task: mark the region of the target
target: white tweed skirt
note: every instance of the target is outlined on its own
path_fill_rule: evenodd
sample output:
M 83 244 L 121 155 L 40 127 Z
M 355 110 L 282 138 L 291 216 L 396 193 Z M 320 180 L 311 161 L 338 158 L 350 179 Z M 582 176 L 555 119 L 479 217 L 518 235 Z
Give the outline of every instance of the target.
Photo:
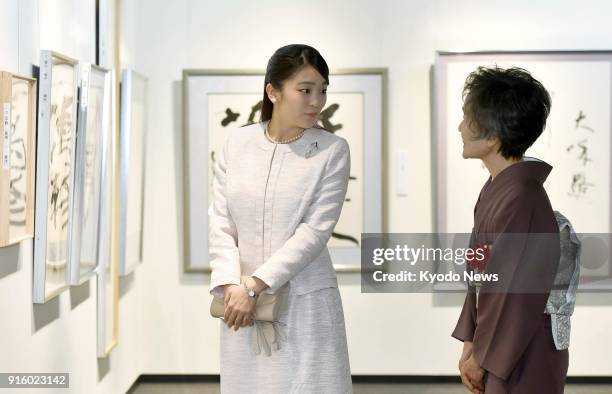
M 267 393 L 265 394 L 313 393 L 340 394 L 352 393 L 352 386 L 342 302 L 338 288 L 326 288 L 302 295 L 290 295 L 279 315 L 280 325 L 278 339 L 279 349 L 272 351 L 269 357 L 264 350 L 256 355 L 257 332 L 255 327 L 241 328 L 237 331 L 230 329 L 221 321 L 221 356 L 220 360 L 221 394 Z

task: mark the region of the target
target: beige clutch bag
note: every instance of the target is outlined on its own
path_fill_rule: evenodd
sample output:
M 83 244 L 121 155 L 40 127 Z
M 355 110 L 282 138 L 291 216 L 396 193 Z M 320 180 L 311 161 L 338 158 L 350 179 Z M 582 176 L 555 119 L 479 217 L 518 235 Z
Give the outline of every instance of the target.
M 254 317 L 254 321 L 261 321 L 274 322 L 278 321 L 278 314 L 284 298 L 284 292 L 279 290 L 279 292 L 272 294 L 262 293 L 257 297 L 256 304 L 256 313 Z M 220 298 L 214 297 L 210 309 L 211 315 L 216 318 L 222 318 L 224 315 L 224 299 Z M 243 283 L 249 276 L 241 276 L 241 283 Z

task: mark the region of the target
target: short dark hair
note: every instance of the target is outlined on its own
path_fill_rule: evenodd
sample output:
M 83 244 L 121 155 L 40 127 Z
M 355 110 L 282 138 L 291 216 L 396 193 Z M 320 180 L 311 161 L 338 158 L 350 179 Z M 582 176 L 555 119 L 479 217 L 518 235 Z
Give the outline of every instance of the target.
M 266 93 L 265 88 L 268 83 L 271 83 L 274 88 L 281 89 L 284 82 L 292 76 L 304 66 L 309 65 L 316 69 L 329 85 L 329 70 L 326 62 L 319 52 L 314 48 L 310 46 L 302 44 L 291 44 L 277 49 L 268 62 L 266 70 L 264 85 L 263 100 L 261 114 L 261 121 L 266 121 L 271 119 L 272 115 L 273 105 Z
M 544 86 L 527 71 L 521 68 L 514 67 L 506 69 L 495 67 L 479 67 L 468 76 L 465 82 L 463 90 L 464 110 L 471 124 L 478 132 L 480 138 L 490 138 L 494 136 L 500 140 L 501 144 L 499 151 L 504 158 L 521 158 L 525 152 L 537 139 L 545 128 L 551 105 L 551 98 Z

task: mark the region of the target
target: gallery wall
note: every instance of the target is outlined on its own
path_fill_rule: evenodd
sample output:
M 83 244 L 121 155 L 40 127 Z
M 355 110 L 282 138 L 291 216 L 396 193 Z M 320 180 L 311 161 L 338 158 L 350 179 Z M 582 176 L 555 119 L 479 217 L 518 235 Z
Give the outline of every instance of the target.
M 612 10 L 606 1 L 593 1 L 578 9 L 574 1 L 511 2 L 471 1 L 313 1 L 306 3 L 272 0 L 261 2 L 227 1 L 184 1 L 173 3 L 136 0 L 126 5 L 125 18 L 131 21 L 124 31 L 124 41 L 130 45 L 134 68 L 149 77 L 149 130 L 144 231 L 144 263 L 135 273 L 143 287 L 143 325 L 150 328 L 148 340 L 161 345 L 142 348 L 143 373 L 219 373 L 218 322 L 209 317 L 209 274 L 183 274 L 182 163 L 181 72 L 187 68 L 224 69 L 263 69 L 274 50 L 287 43 L 307 43 L 319 49 L 332 68 L 387 67 L 389 71 L 386 142 L 389 154 L 386 158 L 389 184 L 385 193 L 387 232 L 424 232 L 432 230 L 430 118 L 430 70 L 436 50 L 499 50 L 610 49 L 612 35 L 605 18 Z M 464 297 L 457 295 L 405 294 L 361 294 L 358 274 L 339 274 L 344 305 L 352 370 L 354 374 L 454 375 L 461 344 L 450 337 Z M 570 375 L 612 375 L 612 295 L 580 294 L 573 322 Z M 411 191 L 407 196 L 397 196 L 395 151 L 406 150 L 411 154 L 406 182 Z
M 140 331 L 139 300 L 143 289 L 135 275 L 129 276 L 122 282 L 120 290 L 119 327 L 119 344 L 107 358 L 98 359 L 96 355 L 96 280 L 91 280 L 80 286 L 72 288 L 44 304 L 36 305 L 32 303 L 33 240 L 29 239 L 15 246 L 0 249 L 0 350 L 0 372 L 69 373 L 70 390 L 60 391 L 75 393 L 125 393 L 141 372 L 140 350 L 142 335 Z M 0 70 L 32 76 L 32 65 L 38 66 L 40 49 L 50 49 L 85 62 L 95 62 L 95 1 L 69 0 L 0 0 Z M 113 66 L 114 13 L 114 1 L 101 1 L 108 5 L 109 15 L 103 22 L 104 38 L 109 47 L 102 66 Z M 23 393 L 38 393 L 41 389 L 21 389 Z
M 385 195 L 387 232 L 426 232 L 432 230 L 429 72 L 436 50 L 611 49 L 612 33 L 607 27 L 612 6 L 605 1 L 592 1 L 580 8 L 572 1 L 514 1 L 509 9 L 507 2 L 431 0 L 397 1 L 313 0 L 307 3 L 268 0 L 259 2 L 182 0 L 172 3 L 160 0 L 124 0 L 121 10 L 121 63 L 149 77 L 148 135 L 144 227 L 144 263 L 120 281 L 119 344 L 107 359 L 96 359 L 95 281 L 70 290 L 44 305 L 34 306 L 31 302 L 33 243 L 30 239 L 17 246 L 0 250 L 0 310 L 2 317 L 0 371 L 31 372 L 70 372 L 72 392 L 123 393 L 141 373 L 162 374 L 215 374 L 219 372 L 219 323 L 209 317 L 209 274 L 183 274 L 182 159 L 181 76 L 184 68 L 231 69 L 263 69 L 272 51 L 284 44 L 299 42 L 317 46 L 332 68 L 387 67 L 389 72 L 386 143 L 389 154 L 385 160 L 389 182 Z M 463 300 L 460 295 L 403 294 L 361 294 L 358 274 L 338 275 L 343 298 L 353 374 L 454 375 L 461 344 L 450 337 Z M 83 61 L 95 60 L 93 3 L 79 0 L 0 0 L 0 69 L 30 75 L 40 49 L 53 49 Z M 570 376 L 612 375 L 612 295 L 580 294 L 573 322 Z M 397 196 L 395 150 L 411 152 L 406 182 L 412 191 L 406 196 Z M 112 42 L 112 19 L 103 23 L 108 41 Z

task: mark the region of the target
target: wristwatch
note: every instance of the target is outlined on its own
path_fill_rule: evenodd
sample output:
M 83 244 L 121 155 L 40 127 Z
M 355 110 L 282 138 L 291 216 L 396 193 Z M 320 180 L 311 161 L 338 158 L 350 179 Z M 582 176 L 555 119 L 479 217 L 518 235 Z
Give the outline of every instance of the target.
M 248 287 L 247 288 L 246 281 L 243 285 L 247 292 L 249 299 L 254 300 L 257 298 L 257 295 L 254 290 Z

